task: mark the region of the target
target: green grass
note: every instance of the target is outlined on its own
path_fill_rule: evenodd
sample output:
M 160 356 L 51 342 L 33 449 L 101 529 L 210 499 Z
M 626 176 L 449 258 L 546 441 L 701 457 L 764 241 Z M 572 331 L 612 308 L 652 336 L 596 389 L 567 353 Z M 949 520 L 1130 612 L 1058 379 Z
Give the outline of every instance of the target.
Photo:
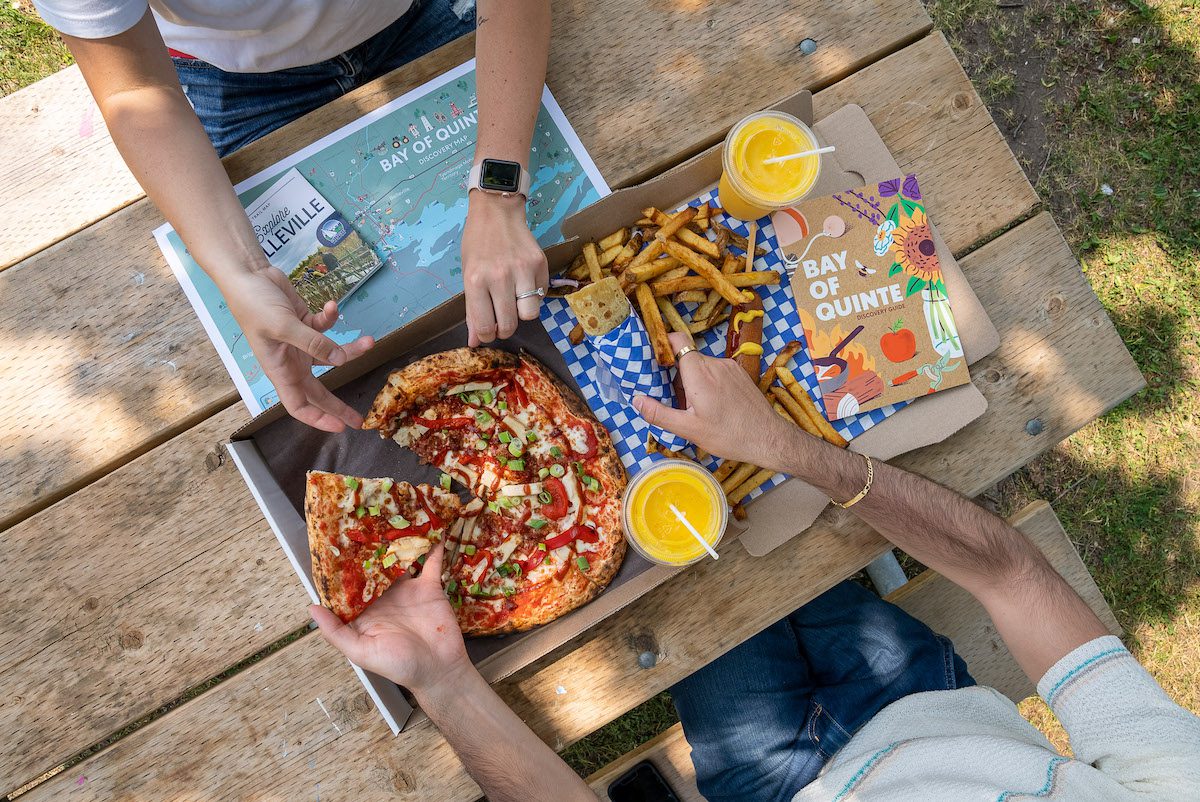
M 1014 475 L 998 489 L 1002 512 L 1011 512 L 1036 497 L 1051 500 L 1125 630 L 1130 647 L 1176 701 L 1200 713 L 1200 518 L 1200 404 L 1196 403 L 1200 374 L 1200 10 L 1193 0 L 1001 3 L 991 0 L 924 0 L 938 29 L 942 29 L 1067 239 L 1147 380 L 1147 389 Z M 29 13 L 6 6 L 0 10 L 0 94 L 6 94 L 70 63 L 70 55 L 52 33 Z M 665 692 L 566 750 L 564 755 L 579 773 L 587 775 L 673 724 L 676 716 Z M 1041 703 L 1027 701 L 1021 709 L 1065 747 L 1063 735 Z
M 6 2 L 0 8 L 0 96 L 7 95 L 56 71 L 74 62 L 71 55 L 57 35 L 27 10 L 14 8 L 11 2 Z

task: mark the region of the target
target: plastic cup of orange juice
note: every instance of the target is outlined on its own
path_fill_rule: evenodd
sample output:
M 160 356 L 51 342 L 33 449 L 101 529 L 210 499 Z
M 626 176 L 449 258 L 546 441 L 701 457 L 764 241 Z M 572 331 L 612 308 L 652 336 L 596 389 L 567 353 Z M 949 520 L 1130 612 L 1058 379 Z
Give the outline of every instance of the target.
M 816 149 L 821 146 L 812 130 L 800 120 L 786 113 L 768 110 L 750 115 L 739 122 L 728 133 L 723 148 L 723 171 L 719 186 L 719 197 L 724 212 L 740 220 L 755 220 L 775 210 L 793 205 L 803 199 L 815 185 L 820 172 L 820 155 L 816 154 L 775 164 L 763 164 L 766 159 Z
M 707 552 L 670 508 L 672 504 L 680 511 L 708 544 L 714 548 L 720 541 L 728 523 L 729 510 L 721 486 L 707 470 L 691 462 L 669 459 L 660 461 L 638 474 L 628 485 L 623 502 L 623 521 L 627 539 L 635 551 L 651 562 L 672 566 L 685 566 L 707 557 Z

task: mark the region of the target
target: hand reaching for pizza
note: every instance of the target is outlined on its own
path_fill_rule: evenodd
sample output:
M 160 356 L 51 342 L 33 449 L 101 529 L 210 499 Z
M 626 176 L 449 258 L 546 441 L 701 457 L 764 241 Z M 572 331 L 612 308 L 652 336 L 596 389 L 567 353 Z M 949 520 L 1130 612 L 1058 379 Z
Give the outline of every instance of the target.
M 358 428 L 362 423 L 361 415 L 335 396 L 312 373 L 313 365 L 340 365 L 357 357 L 373 346 L 373 338 L 364 335 L 342 347 L 323 334 L 337 320 L 337 304 L 330 300 L 320 313 L 312 314 L 282 271 L 268 265 L 262 269 L 243 271 L 224 280 L 220 289 L 232 313 L 244 331 L 252 350 L 288 412 L 303 423 L 325 431 L 340 432 L 347 426 Z
M 743 368 L 735 360 L 714 358 L 698 352 L 689 352 L 679 360 L 678 369 L 688 403 L 687 409 L 680 410 L 645 396 L 634 397 L 634 406 L 647 422 L 668 430 L 721 458 L 747 462 L 765 467 L 776 467 L 781 446 L 795 436 L 798 429 L 778 415 Z M 669 335 L 672 349 L 677 352 L 690 342 L 683 334 L 673 332 Z
M 443 547 L 435 543 L 418 578 L 399 580 L 348 625 L 329 610 L 318 605 L 309 606 L 310 613 L 319 626 L 322 636 L 356 665 L 385 677 L 417 694 L 452 675 L 457 668 L 470 667 L 462 635 L 441 584 Z

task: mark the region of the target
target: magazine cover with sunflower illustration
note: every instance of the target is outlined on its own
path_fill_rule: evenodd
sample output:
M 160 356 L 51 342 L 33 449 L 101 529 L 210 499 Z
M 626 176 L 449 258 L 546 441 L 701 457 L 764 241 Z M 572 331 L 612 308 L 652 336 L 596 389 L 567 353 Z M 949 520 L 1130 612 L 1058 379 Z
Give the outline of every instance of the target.
M 893 404 L 966 383 L 970 379 L 916 175 L 909 175 L 807 201 L 772 215 L 780 250 L 789 272 L 810 358 L 817 374 L 826 416 L 832 420 Z

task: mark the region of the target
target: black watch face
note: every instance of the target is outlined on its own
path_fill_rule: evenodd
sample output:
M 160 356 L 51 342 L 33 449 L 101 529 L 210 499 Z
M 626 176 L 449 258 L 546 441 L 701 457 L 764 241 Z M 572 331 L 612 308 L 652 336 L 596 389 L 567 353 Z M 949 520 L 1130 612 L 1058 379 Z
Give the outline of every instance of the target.
M 485 159 L 482 164 L 480 182 L 482 188 L 489 190 L 514 193 L 518 191 L 521 168 L 518 163 L 508 161 Z

